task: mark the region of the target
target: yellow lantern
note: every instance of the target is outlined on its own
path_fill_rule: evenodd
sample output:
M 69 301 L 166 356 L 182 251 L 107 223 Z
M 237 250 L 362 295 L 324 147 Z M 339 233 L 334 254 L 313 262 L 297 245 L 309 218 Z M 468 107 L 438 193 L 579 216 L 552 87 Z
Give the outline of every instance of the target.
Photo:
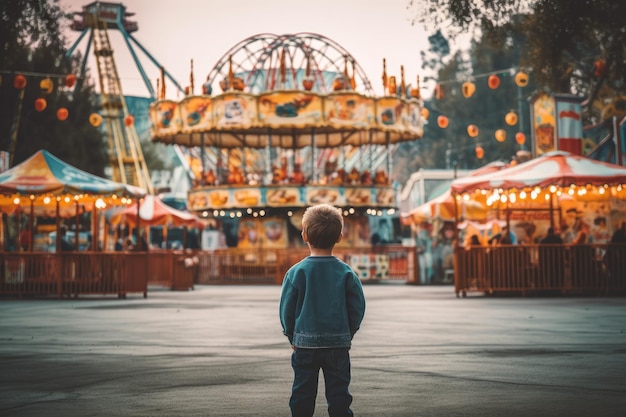
M 67 108 L 62 107 L 57 110 L 57 117 L 60 121 L 64 121 L 68 118 L 69 114 L 69 112 Z
M 490 89 L 496 89 L 499 87 L 500 83 L 500 77 L 495 74 L 493 74 L 488 77 L 488 85 Z
M 425 107 L 424 106 L 421 110 L 421 115 L 424 120 L 428 119 L 429 115 L 429 110 Z
M 467 81 L 469 82 L 464 82 L 462 85 L 462 92 L 464 97 L 467 98 L 471 97 L 474 93 L 476 89 L 475 83 Z
M 92 113 L 89 117 L 89 121 L 92 126 L 97 127 L 102 123 L 102 118 L 100 114 L 96 113 Z
M 47 106 L 47 101 L 43 98 L 37 98 L 35 101 L 34 108 L 35 106 L 36 111 L 40 112 L 44 110 Z
M 473 138 L 477 137 L 479 133 L 479 130 L 477 126 L 473 124 L 469 124 L 471 125 L 468 125 L 467 130 L 468 135 Z
M 513 111 L 511 111 L 505 115 L 505 121 L 508 125 L 512 126 L 516 124 L 518 120 L 517 114 Z
M 520 70 L 515 76 L 515 82 L 517 86 L 521 87 L 525 87 L 528 85 L 529 79 L 528 75 L 522 70 Z
M 495 137 L 498 142 L 504 142 L 506 138 L 506 131 L 503 129 L 499 129 L 495 131 Z
M 525 134 L 521 132 L 517 132 L 515 136 L 516 143 L 517 142 L 519 145 L 523 145 L 525 143 L 526 137 L 525 139 Z
M 475 151 L 476 156 L 478 159 L 482 159 L 484 156 L 484 149 L 480 146 L 476 146 Z
M 448 127 L 449 123 L 449 121 L 447 117 L 443 115 L 440 115 L 437 120 L 438 126 L 443 129 Z
M 134 121 L 134 117 L 133 115 L 129 115 L 125 117 L 124 122 L 127 127 L 129 127 L 133 125 Z
M 40 88 L 42 93 L 45 94 L 51 94 L 54 88 L 54 84 L 51 78 L 48 77 L 40 81 Z

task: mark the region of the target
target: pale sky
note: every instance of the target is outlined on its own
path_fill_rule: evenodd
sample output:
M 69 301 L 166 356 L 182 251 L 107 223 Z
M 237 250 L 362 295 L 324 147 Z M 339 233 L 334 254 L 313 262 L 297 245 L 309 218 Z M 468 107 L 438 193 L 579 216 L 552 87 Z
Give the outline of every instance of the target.
M 166 69 L 183 87 L 189 84 L 190 60 L 194 60 L 194 75 L 197 93 L 200 83 L 223 55 L 232 47 L 244 39 L 260 33 L 287 34 L 302 32 L 317 33 L 333 40 L 353 55 L 367 75 L 377 95 L 382 95 L 382 59 L 386 58 L 388 75 L 400 76 L 400 66 L 404 65 L 406 82 L 414 85 L 417 75 L 426 76 L 421 67 L 420 51 L 427 49 L 428 43 L 424 31 L 418 25 L 411 25 L 412 12 L 407 9 L 408 0 L 123 0 L 110 3 L 122 3 L 128 12 L 136 14 L 129 19 L 138 22 L 139 30 L 132 34 Z M 119 33 L 112 30 L 109 35 L 114 49 L 114 55 L 125 95 L 149 96 L 148 92 Z M 155 91 L 160 72 L 139 49 L 135 48 Z M 67 11 L 79 11 L 92 0 L 60 0 L 60 6 Z M 177 99 L 175 88 L 170 84 L 167 91 L 168 98 Z M 98 71 L 91 56 L 88 64 L 93 74 Z M 77 49 L 84 53 L 87 41 L 86 37 Z M 72 42 L 78 37 L 79 32 L 70 32 L 69 37 Z M 431 92 L 424 92 L 425 97 Z

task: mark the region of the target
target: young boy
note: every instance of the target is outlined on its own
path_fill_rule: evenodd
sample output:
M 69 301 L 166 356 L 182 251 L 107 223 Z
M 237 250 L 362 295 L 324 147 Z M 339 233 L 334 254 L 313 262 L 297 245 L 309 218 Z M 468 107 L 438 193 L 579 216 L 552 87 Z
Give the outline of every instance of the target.
M 349 386 L 351 377 L 349 351 L 352 339 L 359 328 L 365 312 L 365 300 L 360 280 L 350 266 L 332 255 L 334 245 L 342 239 L 343 219 L 340 209 L 327 204 L 322 204 L 307 208 L 302 219 L 302 236 L 310 251 L 310 255 L 290 268 L 284 278 L 280 303 L 280 316 L 283 332 L 288 338 L 293 350 L 291 362 L 294 372 L 294 380 L 289 403 L 293 417 L 313 417 L 317 392 L 319 371 L 323 369 L 328 410 L 330 417 L 353 416 L 350 406 L 352 402 Z

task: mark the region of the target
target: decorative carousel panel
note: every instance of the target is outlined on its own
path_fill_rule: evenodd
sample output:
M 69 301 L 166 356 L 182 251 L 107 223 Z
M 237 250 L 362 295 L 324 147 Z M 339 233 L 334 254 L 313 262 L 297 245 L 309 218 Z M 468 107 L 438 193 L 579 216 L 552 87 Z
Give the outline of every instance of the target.
M 377 109 L 378 127 L 386 131 L 401 131 L 405 130 L 405 120 L 407 112 L 406 108 L 407 106 L 406 102 L 400 98 L 394 97 L 384 97 L 377 99 Z
M 375 103 L 374 99 L 355 93 L 335 93 L 328 96 L 324 99 L 324 116 L 327 123 L 331 126 L 336 129 L 350 128 L 359 129 L 376 127 L 375 120 Z
M 351 187 L 346 189 L 345 194 L 346 204 L 356 206 L 361 206 L 372 205 L 372 189 L 367 187 Z
M 213 103 L 211 98 L 207 96 L 192 96 L 186 98 L 181 102 L 180 107 L 183 132 L 201 132 L 213 127 Z
M 279 207 L 304 206 L 304 200 L 301 191 L 303 187 L 296 187 L 283 186 L 279 187 L 266 188 L 266 202 L 269 207 Z
M 279 218 L 268 218 L 262 220 L 264 246 L 271 248 L 286 248 L 288 236 L 287 227 L 287 220 Z
M 306 190 L 306 203 L 310 205 L 325 203 L 331 204 L 337 206 L 345 205 L 346 201 L 344 193 L 343 187 L 317 186 L 309 186 Z
M 178 103 L 170 100 L 162 100 L 151 105 L 149 110 L 151 123 L 152 135 L 154 137 L 165 137 L 172 136 L 180 131 L 181 123 L 181 118 Z
M 259 96 L 259 117 L 261 121 L 265 126 L 277 129 L 284 128 L 299 128 L 314 127 L 319 125 L 323 118 L 322 103 L 322 98 L 315 94 L 298 91 L 282 91 L 263 94 Z
M 261 188 L 247 187 L 245 188 L 237 189 L 233 190 L 233 207 L 241 208 L 254 207 L 258 206 L 262 202 L 262 197 Z
M 410 100 L 406 108 L 406 117 L 405 121 L 406 125 L 406 130 L 410 133 L 422 138 L 424 129 L 423 126 L 423 119 L 421 115 L 421 111 L 422 107 L 417 100 Z
M 198 211 L 212 209 L 224 209 L 232 207 L 232 201 L 229 189 L 223 189 L 204 190 L 195 190 L 189 192 L 188 197 L 190 209 Z
M 257 125 L 257 110 L 255 97 L 251 95 L 243 93 L 226 93 L 213 98 L 214 110 L 214 126 L 218 129 L 245 129 L 253 127 Z

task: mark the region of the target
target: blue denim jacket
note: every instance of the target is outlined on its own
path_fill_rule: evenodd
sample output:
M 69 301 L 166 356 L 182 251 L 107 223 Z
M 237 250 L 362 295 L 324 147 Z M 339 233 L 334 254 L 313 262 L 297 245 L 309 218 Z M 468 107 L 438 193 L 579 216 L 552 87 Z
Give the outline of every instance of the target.
M 365 300 L 361 283 L 357 275 L 348 264 L 333 256 L 309 256 L 290 268 L 286 274 L 283 281 L 279 312 L 283 332 L 294 346 L 302 348 L 323 348 L 350 347 L 352 338 L 359 328 L 365 314 Z

